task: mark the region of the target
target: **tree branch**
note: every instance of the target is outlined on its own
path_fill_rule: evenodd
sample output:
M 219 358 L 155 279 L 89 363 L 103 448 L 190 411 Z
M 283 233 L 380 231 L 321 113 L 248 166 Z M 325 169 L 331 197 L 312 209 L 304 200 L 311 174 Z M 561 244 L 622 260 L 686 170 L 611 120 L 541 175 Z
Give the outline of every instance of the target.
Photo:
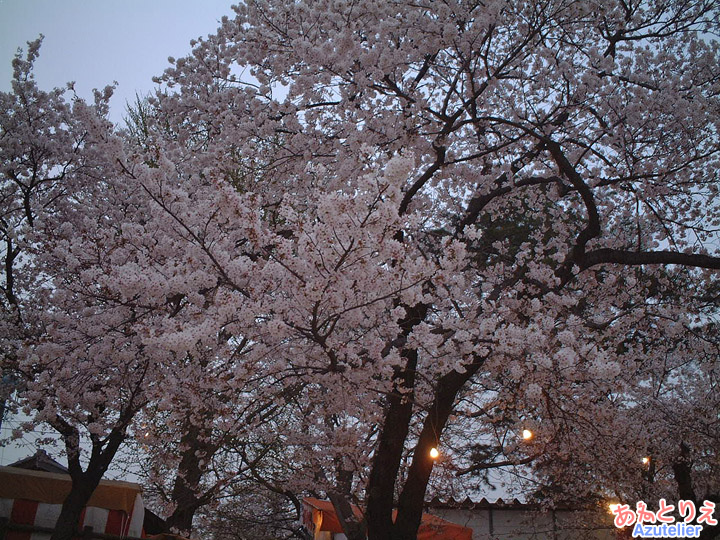
M 663 251 L 638 252 L 606 248 L 602 248 L 585 253 L 580 257 L 576 261 L 582 270 L 598 265 L 603 264 L 641 265 L 654 264 L 674 264 L 692 267 L 715 269 L 720 269 L 720 258 L 708 255 Z

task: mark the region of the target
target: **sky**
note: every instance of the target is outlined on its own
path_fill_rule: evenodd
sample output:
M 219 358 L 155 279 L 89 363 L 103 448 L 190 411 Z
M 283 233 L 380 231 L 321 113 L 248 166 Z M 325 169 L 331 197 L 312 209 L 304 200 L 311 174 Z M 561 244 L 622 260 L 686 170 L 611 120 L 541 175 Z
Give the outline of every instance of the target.
M 189 41 L 215 32 L 223 15 L 232 16 L 231 0 L 0 0 L 0 91 L 9 91 L 12 74 L 11 62 L 18 48 L 27 49 L 26 43 L 35 39 L 42 33 L 45 37 L 35 69 L 36 80 L 42 90 L 64 85 L 75 80 L 75 90 L 82 98 L 91 99 L 93 88 L 102 88 L 117 81 L 117 91 L 111 102 L 111 120 L 121 123 L 127 101 L 133 102 L 136 91 L 143 96 L 154 89 L 152 77 L 161 74 L 168 65 L 168 56 L 181 57 L 190 51 Z
M 75 90 L 81 98 L 92 99 L 92 88 L 102 88 L 117 81 L 118 85 L 111 102 L 110 119 L 117 123 L 122 123 L 126 101 L 132 102 L 136 92 L 143 96 L 154 89 L 152 77 L 161 74 L 168 65 L 168 56 L 180 57 L 190 52 L 189 40 L 214 33 L 223 15 L 232 16 L 231 0 L 0 0 L 0 91 L 10 91 L 12 74 L 11 62 L 18 48 L 27 49 L 26 43 L 35 39 L 41 34 L 45 36 L 35 68 L 35 77 L 41 89 L 64 87 L 67 82 L 75 80 Z M 0 465 L 5 465 L 35 453 L 34 436 L 49 435 L 38 431 L 13 443 L 0 447 Z M 10 417 L 3 422 L 1 438 L 5 438 L 21 419 Z

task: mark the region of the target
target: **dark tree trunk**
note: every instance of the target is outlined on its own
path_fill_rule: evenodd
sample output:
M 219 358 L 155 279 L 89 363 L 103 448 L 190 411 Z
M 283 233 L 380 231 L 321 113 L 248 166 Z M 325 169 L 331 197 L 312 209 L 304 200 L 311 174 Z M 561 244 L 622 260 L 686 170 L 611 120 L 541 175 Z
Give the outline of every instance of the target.
M 346 496 L 333 492 L 328 493 L 329 498 L 332 503 L 344 533 L 348 540 L 366 540 L 367 534 L 365 523 L 357 519 Z
M 692 461 L 690 449 L 684 441 L 680 442 L 680 454 L 672 465 L 675 480 L 678 486 L 678 491 L 679 499 L 693 501 L 698 509 L 705 501 L 698 498 L 693 485 L 692 476 Z M 712 540 L 720 538 L 720 526 L 709 526 L 705 524 L 699 536 L 700 540 Z M 713 501 L 716 505 L 720 505 L 720 497 L 716 494 L 707 497 L 707 500 Z
M 201 459 L 206 460 L 217 451 L 217 447 L 209 443 L 200 428 L 187 423 L 186 430 L 181 439 L 181 447 L 187 448 L 181 458 L 172 492 L 172 500 L 175 505 L 174 512 L 166 519 L 166 526 L 167 532 L 178 531 L 183 535 L 187 535 L 191 532 L 194 516 L 197 511 L 205 502 L 203 495 L 199 492 L 200 484 L 204 471 L 200 464 Z
M 678 458 L 672 465 L 675 479 L 678 486 L 678 492 L 680 499 L 696 501 L 696 495 L 693 488 L 691 475 L 692 463 L 690 453 L 690 448 L 683 442 L 680 443 L 680 454 Z
M 182 506 L 176 507 L 172 514 L 166 519 L 166 532 L 177 532 L 182 535 L 186 535 L 190 533 L 195 513 L 200 506 L 195 499 L 191 499 L 187 495 L 187 490 L 180 499 Z
M 354 473 L 352 470 L 345 470 L 342 457 L 338 456 L 334 458 L 336 481 L 336 491 L 328 491 L 328 497 L 332 503 L 343 531 L 348 540 L 367 540 L 367 529 L 365 520 L 356 516 L 350 503 Z
M 430 456 L 430 450 L 434 447 L 439 447 L 440 436 L 446 426 L 458 394 L 464 386 L 478 370 L 482 364 L 482 359 L 477 359 L 473 363 L 467 366 L 464 373 L 453 371 L 441 378 L 436 388 L 434 400 L 424 422 L 418 441 L 414 450 L 412 462 L 404 485 L 398 501 L 398 511 L 391 537 L 392 540 L 415 540 L 422 518 L 425 496 L 434 461 Z
M 403 357 L 407 360 L 405 368 L 395 374 L 395 390 L 388 399 L 389 403 L 368 482 L 366 518 L 369 540 L 412 540 L 416 538 L 422 516 L 425 494 L 434 463 L 429 454 L 431 447 L 436 446 L 449 418 L 458 394 L 464 386 L 481 367 L 483 360 L 477 359 L 467 365 L 464 373 L 452 372 L 441 378 L 436 388 L 433 403 L 424 422 L 407 477 L 398 501 L 398 513 L 394 524 L 392 517 L 395 485 L 412 416 L 415 379 L 418 358 L 415 350 L 403 350 Z M 428 307 L 422 306 L 420 310 L 409 312 L 403 324 L 404 335 L 408 335 L 414 325 L 424 318 Z
M 366 519 L 368 528 L 368 539 L 373 540 L 391 540 L 392 512 L 394 500 L 394 488 L 400 467 L 405 441 L 408 434 L 412 411 L 412 397 L 397 390 L 389 398 L 389 404 L 372 467 L 368 483 Z M 409 356 L 406 368 L 400 378 L 406 388 L 413 389 L 417 357 L 414 350 Z
M 406 360 L 405 367 L 397 369 L 394 375 L 394 388 L 388 399 L 388 406 L 368 481 L 366 519 L 369 540 L 390 540 L 393 522 L 392 517 L 395 484 L 401 464 L 405 441 L 407 437 L 412 416 L 413 400 L 417 363 L 417 351 L 408 349 L 403 351 L 403 356 Z M 413 327 L 423 320 L 427 313 L 428 307 L 422 304 L 407 309 L 407 314 L 401 323 L 402 335 L 400 343 L 404 345 L 404 340 L 410 333 Z
M 53 426 L 62 435 L 68 455 L 68 469 L 72 483 L 70 492 L 64 501 L 60 513 L 50 540 L 72 540 L 78 529 L 80 516 L 115 456 L 127 433 L 127 427 L 136 411 L 135 407 L 129 407 L 122 412 L 118 422 L 104 439 L 96 435 L 90 435 L 91 447 L 90 457 L 86 470 L 82 469 L 80 461 L 80 435 L 78 429 L 70 424 L 60 417 L 56 417 L 52 422 Z
M 100 478 L 95 481 L 91 478 L 85 478 L 77 482 L 73 479 L 71 491 L 68 495 L 63 503 L 60 515 L 56 523 L 54 531 L 51 536 L 51 540 L 70 540 L 78 534 L 79 521 L 83 511 L 99 482 Z
M 91 456 L 86 471 L 82 470 L 79 460 L 79 447 L 72 447 L 78 439 L 76 430 L 70 428 L 73 432 L 69 437 L 65 437 L 69 452 L 68 467 L 72 482 L 71 490 L 63 503 L 60 513 L 50 540 L 70 540 L 77 535 L 79 520 L 84 509 L 108 468 L 120 445 L 125 438 L 125 427 L 123 426 L 111 432 L 104 445 L 98 438 L 93 438 Z

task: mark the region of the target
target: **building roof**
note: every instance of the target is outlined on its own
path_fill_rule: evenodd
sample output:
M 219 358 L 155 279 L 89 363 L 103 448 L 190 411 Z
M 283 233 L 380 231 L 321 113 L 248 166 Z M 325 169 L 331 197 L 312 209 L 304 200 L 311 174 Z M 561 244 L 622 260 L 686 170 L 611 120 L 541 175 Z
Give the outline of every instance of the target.
M 50 457 L 44 450 L 39 449 L 34 455 L 27 457 L 8 465 L 10 467 L 37 471 L 41 471 L 55 473 L 68 473 L 68 469 L 64 466 Z
M 511 510 L 548 510 L 549 508 L 538 503 L 524 503 L 516 498 L 505 500 L 501 498 L 491 501 L 484 497 L 478 501 L 474 501 L 468 497 L 463 500 L 457 500 L 452 498 L 446 499 L 441 499 L 436 496 L 426 506 L 431 509 L 459 509 L 472 510 L 476 509 Z M 582 510 L 582 508 L 566 505 L 556 505 L 552 507 L 555 510 Z

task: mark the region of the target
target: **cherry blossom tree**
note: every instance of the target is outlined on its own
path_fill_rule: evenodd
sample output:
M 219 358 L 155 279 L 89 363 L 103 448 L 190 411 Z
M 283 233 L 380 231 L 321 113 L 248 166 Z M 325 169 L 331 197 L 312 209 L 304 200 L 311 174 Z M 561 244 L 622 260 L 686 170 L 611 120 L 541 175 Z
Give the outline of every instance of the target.
M 244 206 L 262 210 L 237 222 L 258 224 L 230 241 L 197 239 L 218 276 L 256 316 L 244 329 L 259 368 L 321 384 L 311 432 L 317 440 L 347 441 L 332 448 L 347 461 L 348 483 L 326 466 L 328 494 L 362 493 L 369 538 L 412 538 L 416 532 L 433 464 L 428 449 L 452 441 L 453 422 L 473 426 L 479 441 L 499 441 L 490 462 L 457 464 L 460 470 L 562 459 L 569 465 L 581 460 L 594 482 L 617 460 L 630 464 L 650 450 L 667 464 L 683 462 L 679 446 L 653 445 L 660 428 L 648 422 L 653 391 L 691 382 L 680 374 L 703 373 L 714 381 L 717 340 L 691 338 L 701 324 L 716 320 L 712 292 L 717 286 L 718 77 L 717 6 L 710 2 L 662 3 L 653 1 L 612 5 L 592 2 L 390 3 L 247 2 L 212 36 L 195 44 L 193 55 L 177 60 L 161 79 L 170 90 L 154 100 L 174 135 L 170 144 L 158 129 L 155 152 L 166 156 L 183 175 L 233 185 Z M 718 427 L 709 420 L 710 431 L 685 446 L 699 456 L 714 447 Z M 526 425 L 536 431 L 534 450 L 506 437 Z M 699 388 L 693 410 L 708 410 L 707 395 Z M 363 537 L 350 516 L 346 525 L 350 537 Z M 698 294 L 670 294 L 680 282 Z M 640 474 L 620 477 L 629 490 Z
M 286 388 L 263 379 L 260 385 L 251 379 L 242 387 L 237 384 L 229 385 L 229 362 L 215 357 L 211 363 L 190 357 L 180 380 L 173 384 L 166 380 L 162 388 L 162 395 L 153 400 L 136 422 L 140 430 L 137 437 L 141 444 L 140 453 L 146 456 L 142 472 L 146 477 L 145 500 L 156 509 L 164 510 L 167 529 L 189 535 L 193 527 L 193 520 L 200 509 L 214 513 L 218 500 L 232 499 L 235 505 L 240 497 L 248 498 L 248 493 L 267 492 L 270 486 L 282 485 L 270 493 L 289 498 L 299 505 L 286 479 L 291 472 L 302 474 L 300 464 L 292 462 L 292 453 L 283 445 L 281 433 L 296 430 L 297 426 L 289 427 L 289 402 L 297 397 L 299 387 Z M 277 481 L 278 470 L 282 472 L 282 482 Z
M 164 373 L 157 367 L 164 357 L 144 339 L 154 312 L 161 311 L 163 320 L 170 311 L 167 298 L 155 303 L 147 295 L 132 293 L 133 284 L 125 281 L 126 268 L 138 265 L 140 252 L 132 243 L 138 237 L 149 243 L 160 232 L 142 228 L 149 208 L 138 187 L 123 182 L 122 169 L 116 161 L 123 157 L 123 143 L 105 117 L 112 87 L 96 93 L 93 105 L 73 96 L 69 102 L 66 90 L 39 91 L 31 73 L 40 44 L 40 40 L 30 43 L 26 59 L 16 56 L 12 92 L 2 94 L 2 203 L 4 252 L 4 323 L 8 329 L 3 335 L 3 372 L 11 371 L 23 385 L 18 400 L 27 418 L 26 429 L 41 424 L 50 425 L 59 435 L 67 457 L 72 488 L 61 509 L 53 539 L 70 539 L 76 532 L 81 512 L 126 438 L 133 418 L 149 402 L 149 391 Z
M 13 62 L 12 92 L 0 94 L 2 113 L 0 129 L 2 178 L 2 219 L 1 223 L 3 268 L 2 279 L 3 372 L 15 378 L 17 366 L 16 352 L 12 340 L 21 336 L 27 331 L 22 310 L 22 292 L 32 286 L 31 273 L 23 271 L 28 267 L 26 237 L 38 218 L 57 210 L 55 202 L 63 195 L 64 181 L 69 171 L 79 166 L 79 149 L 83 135 L 71 112 L 71 107 L 62 98 L 63 90 L 57 89 L 51 92 L 43 92 L 38 89 L 32 77 L 32 64 L 38 54 L 41 40 L 30 43 L 25 59 L 18 53 Z M 56 130 L 61 124 L 65 129 Z
M 705 474 L 717 463 L 717 353 L 719 90 L 718 6 L 712 1 L 666 2 L 386 2 L 267 1 L 243 2 L 212 36 L 197 42 L 158 79 L 167 87 L 150 100 L 143 130 L 126 138 L 91 129 L 94 189 L 76 191 L 63 220 L 43 228 L 37 266 L 54 277 L 54 288 L 42 288 L 44 340 L 23 349 L 32 365 L 48 366 L 44 383 L 57 392 L 55 366 L 62 357 L 67 375 L 94 365 L 106 378 L 72 411 L 99 438 L 122 403 L 151 401 L 181 438 L 205 431 L 196 443 L 224 445 L 213 433 L 232 432 L 231 440 L 262 433 L 263 426 L 230 421 L 249 399 L 255 412 L 280 399 L 292 403 L 281 423 L 283 443 L 309 475 L 292 482 L 324 491 L 335 505 L 349 539 L 414 539 L 435 464 L 428 450 L 440 447 L 443 467 L 467 488 L 476 473 L 503 466 L 536 466 L 536 479 L 553 481 L 551 487 L 627 497 L 672 492 L 694 498 L 718 493 L 717 481 Z M 44 419 L 77 400 L 77 392 L 49 402 L 38 384 L 26 396 Z M 351 501 L 361 502 L 365 519 L 357 521 L 348 508 Z M 643 471 L 641 458 L 648 455 L 660 469 Z M 257 457 L 246 451 L 237 467 L 249 467 Z M 200 497 L 201 481 L 185 487 Z M 523 428 L 535 433 L 531 441 L 521 441 Z
M 86 203 L 90 209 L 98 191 L 93 188 L 96 176 L 102 176 L 108 140 L 100 141 L 110 130 L 104 118 L 112 88 L 96 93 L 94 105 L 76 98 L 66 100 L 67 90 L 40 91 L 33 78 L 32 67 L 42 40 L 30 42 L 25 59 L 19 52 L 13 62 L 12 92 L 1 93 L 0 133 L 2 149 L 0 176 L 2 188 L 3 288 L 3 373 L 10 373 L 22 388 L 22 404 L 35 425 L 45 422 L 57 430 L 63 441 L 74 488 L 63 506 L 57 537 L 68 537 L 76 529 L 79 515 L 125 436 L 125 429 L 140 403 L 137 385 L 142 376 L 127 377 L 128 366 L 119 367 L 120 356 L 136 356 L 129 347 L 113 356 L 109 338 L 102 352 L 97 343 L 102 302 L 87 302 L 78 288 L 92 280 L 87 265 L 71 255 L 71 243 L 81 241 L 68 232 L 84 220 L 89 243 L 95 242 L 96 251 L 83 253 L 90 259 L 104 257 L 98 236 L 92 234 L 93 216 L 84 211 Z M 88 437 L 91 454 L 83 471 L 80 454 L 82 436 Z M 95 226 L 104 219 L 96 217 Z

